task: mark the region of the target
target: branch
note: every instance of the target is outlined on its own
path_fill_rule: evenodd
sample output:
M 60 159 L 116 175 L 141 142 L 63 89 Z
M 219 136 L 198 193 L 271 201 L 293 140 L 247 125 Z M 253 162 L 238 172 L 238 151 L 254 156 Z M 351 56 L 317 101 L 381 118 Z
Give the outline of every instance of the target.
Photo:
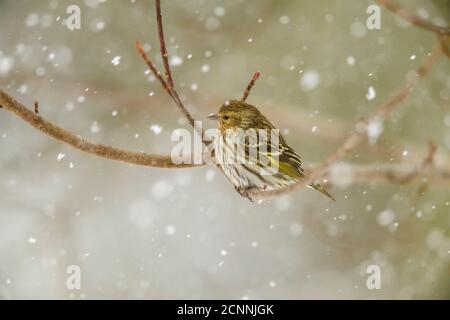
M 309 175 L 306 179 L 282 189 L 272 190 L 266 191 L 253 189 L 248 191 L 247 194 L 251 199 L 261 199 L 279 196 L 293 191 L 309 185 L 326 175 L 332 165 L 339 161 L 365 141 L 367 137 L 366 130 L 357 130 L 352 133 L 336 151 L 326 159 L 326 161 Z M 443 53 L 442 46 L 439 44 L 435 50 L 430 54 L 416 72 L 415 77 L 406 81 L 405 83 L 389 101 L 379 107 L 375 113 L 367 120 L 360 123 L 365 126 L 374 121 L 385 120 L 392 111 L 399 106 L 404 99 L 409 96 L 419 81 L 427 75 Z
M 351 185 L 364 184 L 377 182 L 381 183 L 382 182 L 403 185 L 410 183 L 416 180 L 418 181 L 423 180 L 433 180 L 434 183 L 438 180 L 444 180 L 448 183 L 447 181 L 450 180 L 450 168 L 446 167 L 442 167 L 438 168 L 434 167 L 425 171 L 420 169 L 420 166 L 412 165 L 407 165 L 403 164 L 375 165 L 377 166 L 369 165 L 349 165 L 349 173 L 352 177 L 351 181 Z M 328 179 L 330 176 L 323 176 Z
M 433 165 L 437 150 L 437 146 L 434 142 L 430 141 L 428 144 L 429 148 L 428 153 L 426 157 L 422 163 L 421 168 L 422 170 L 426 170 L 428 168 L 432 167 Z
M 363 165 L 353 164 L 348 164 L 346 169 L 351 178 L 349 185 L 357 185 L 375 183 L 386 183 L 404 185 L 417 181 L 426 180 L 435 182 L 441 180 L 447 182 L 450 178 L 450 167 L 433 167 L 425 171 L 420 169 L 420 166 L 409 164 L 399 163 L 397 164 Z M 331 176 L 327 173 L 323 178 L 330 181 Z M 333 184 L 332 180 L 329 184 Z
M 188 122 L 194 129 L 202 138 L 204 141 L 204 130 L 199 128 L 195 124 L 195 120 L 181 100 L 175 88 L 172 74 L 168 58 L 168 54 L 166 45 L 165 41 L 161 8 L 160 0 L 155 0 L 156 5 L 156 9 L 157 21 L 161 55 L 163 62 L 166 74 L 166 80 L 164 80 L 153 61 L 150 59 L 143 49 L 140 43 L 136 42 L 137 49 L 143 58 L 145 62 L 149 68 L 160 82 L 164 89 L 169 95 L 183 114 L 188 121 Z M 206 142 L 203 143 L 207 144 Z
M 413 15 L 401 7 L 393 3 L 389 0 L 377 0 L 378 2 L 389 10 L 393 12 L 397 15 L 401 17 L 413 25 L 421 28 L 438 34 L 439 35 L 445 35 L 450 36 L 450 28 L 448 28 L 437 26 L 423 19 Z
M 17 116 L 38 130 L 59 141 L 86 153 L 107 159 L 119 161 L 135 165 L 163 168 L 188 168 L 197 167 L 194 165 L 181 164 L 181 165 L 174 164 L 170 156 L 157 155 L 130 151 L 117 148 L 106 145 L 93 143 L 84 138 L 73 134 L 53 124 L 27 108 L 0 89 L 0 106 L 6 110 Z
M 155 2 L 156 6 L 157 20 L 158 29 L 158 33 L 160 41 L 160 45 L 161 55 L 166 73 L 166 78 L 170 89 L 173 89 L 174 87 L 173 77 L 172 74 L 168 58 L 168 54 L 165 41 L 163 22 L 162 17 L 160 0 L 156 0 Z
M 255 73 L 252 79 L 248 85 L 244 93 L 244 95 L 241 101 L 244 102 L 246 102 L 249 96 L 252 89 L 256 83 L 256 81 L 260 78 L 261 74 L 259 71 Z
M 148 56 L 139 41 L 136 41 L 136 47 L 145 62 L 151 71 L 155 76 L 161 84 L 165 91 L 172 97 L 172 94 L 170 89 L 164 78 L 163 78 L 161 74 L 154 63 L 153 62 Z
M 450 58 L 450 50 L 448 46 L 449 46 L 450 42 L 450 36 L 440 36 L 439 38 L 442 48 L 443 51 L 446 56 Z
M 376 182 L 386 182 L 400 184 L 406 184 L 414 181 L 420 178 L 425 186 L 430 179 L 438 180 L 436 179 L 446 180 L 450 179 L 450 165 L 447 164 L 437 167 L 434 162 L 437 150 L 437 145 L 430 141 L 428 147 L 428 151 L 425 157 L 420 164 L 416 165 L 399 164 L 377 165 L 348 165 L 348 169 L 352 184 L 371 183 Z M 333 178 L 328 176 L 327 176 L 327 181 Z
M 442 46 L 443 52 L 446 56 L 450 58 L 450 51 L 448 47 L 450 40 L 450 28 L 443 27 L 437 26 L 419 17 L 415 16 L 411 14 L 407 11 L 399 6 L 391 2 L 391 0 L 377 0 L 380 4 L 400 17 L 407 21 L 411 24 L 415 26 L 434 33 L 438 34 L 440 42 Z

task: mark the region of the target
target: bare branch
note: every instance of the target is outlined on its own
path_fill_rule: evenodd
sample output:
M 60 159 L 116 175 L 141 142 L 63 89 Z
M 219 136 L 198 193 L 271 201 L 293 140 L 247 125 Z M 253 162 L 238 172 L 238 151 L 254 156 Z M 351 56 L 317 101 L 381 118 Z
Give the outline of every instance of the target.
M 158 30 L 159 39 L 160 43 L 161 54 L 166 74 L 167 83 L 168 83 L 170 90 L 174 89 L 174 85 L 173 78 L 170 66 L 168 57 L 168 53 L 165 40 L 163 23 L 162 16 L 160 0 L 155 0 Z
M 81 151 L 100 157 L 123 162 L 135 165 L 163 168 L 189 168 L 196 167 L 196 165 L 179 164 L 174 164 L 170 156 L 157 155 L 130 151 L 117 148 L 106 145 L 93 143 L 79 136 L 73 134 L 57 126 L 46 120 L 34 112 L 31 111 L 6 93 L 0 89 L 0 105 L 6 110 L 17 116 L 38 130 L 61 142 L 69 145 Z
M 426 156 L 420 164 L 412 167 L 412 168 L 405 170 L 404 165 L 385 166 L 382 168 L 377 168 L 374 170 L 370 170 L 370 168 L 360 169 L 357 171 L 355 176 L 359 182 L 365 178 L 370 178 L 370 181 L 383 180 L 391 183 L 406 184 L 411 182 L 418 178 L 422 178 L 422 182 L 427 181 L 429 176 L 434 176 L 435 178 L 450 179 L 450 168 L 436 168 L 434 165 L 434 160 L 437 150 L 437 145 L 430 141 L 428 145 L 429 148 Z
M 252 89 L 256 83 L 256 81 L 260 78 L 261 74 L 259 71 L 255 73 L 252 79 L 248 85 L 244 93 L 244 95 L 241 101 L 244 102 L 246 102 Z
M 203 129 L 198 128 L 195 124 L 195 120 L 184 104 L 181 100 L 174 86 L 173 78 L 169 62 L 167 49 L 165 41 L 162 17 L 160 0 L 155 0 L 156 6 L 156 10 L 158 29 L 159 40 L 160 42 L 161 54 L 166 74 L 167 81 L 163 79 L 155 64 L 152 61 L 145 52 L 139 42 L 136 43 L 137 48 L 147 65 L 150 69 L 155 75 L 161 83 L 163 87 L 178 107 L 188 121 L 188 122 L 201 137 L 203 142 L 206 144 L 208 143 L 204 141 L 204 133 Z
M 433 141 L 429 141 L 428 146 L 429 148 L 428 153 L 422 164 L 421 169 L 424 170 L 432 166 L 436 155 L 437 150 L 437 146 Z
M 427 156 L 422 163 L 421 167 L 417 171 L 417 175 L 421 174 L 419 173 L 424 173 L 424 177 L 422 178 L 422 182 L 419 188 L 418 193 L 420 195 L 422 194 L 428 189 L 429 185 L 429 180 L 431 171 L 433 171 L 434 167 L 434 161 L 437 150 L 437 145 L 431 141 L 429 143 L 429 150 Z
M 421 66 L 416 70 L 415 74 L 411 79 L 406 81 L 405 83 L 391 99 L 384 105 L 379 108 L 372 117 L 372 120 L 376 120 L 378 118 L 385 119 L 405 98 L 409 96 L 413 89 L 421 79 L 425 77 L 436 63 L 443 53 L 442 46 L 438 45 L 433 51 L 425 60 Z
M 136 42 L 136 46 L 143 59 L 149 68 L 160 82 L 165 91 L 166 91 L 178 107 L 179 109 L 188 121 L 190 125 L 194 128 L 201 137 L 205 137 L 204 136 L 203 130 L 201 130 L 195 126 L 195 120 L 182 102 L 177 93 L 177 92 L 169 88 L 166 82 L 157 69 L 155 65 L 145 52 L 139 42 Z
M 450 35 L 450 28 L 448 28 L 437 26 L 423 19 L 413 15 L 401 7 L 393 3 L 389 0 L 377 0 L 378 2 L 389 10 L 393 12 L 397 15 L 401 17 L 413 25 L 435 33 L 439 35 Z
M 170 89 L 168 85 L 164 79 L 154 63 L 148 56 L 139 41 L 136 42 L 136 47 L 145 62 L 149 68 L 155 76 L 159 81 L 166 92 L 172 97 L 172 94 Z
M 267 198 L 279 196 L 309 185 L 324 176 L 329 170 L 331 166 L 346 156 L 350 152 L 358 147 L 361 143 L 365 141 L 367 137 L 366 130 L 355 130 L 333 154 L 328 157 L 324 163 L 315 170 L 304 180 L 283 189 L 266 191 L 262 190 L 250 190 L 246 193 L 250 198 L 255 199 Z M 442 56 L 443 52 L 441 45 L 438 45 L 436 49 L 427 57 L 412 79 L 408 79 L 405 83 L 388 102 L 380 106 L 374 114 L 367 120 L 361 123 L 366 126 L 373 121 L 377 121 L 384 120 L 405 98 L 409 96 L 419 81 L 427 75 L 438 60 Z
M 432 180 L 436 182 L 440 180 L 448 182 L 450 179 L 450 168 L 434 168 L 426 172 L 419 170 L 413 166 L 409 165 L 399 164 L 400 165 L 380 166 L 375 167 L 373 166 L 365 166 L 361 167 L 355 166 L 351 166 L 351 173 L 353 178 L 352 185 L 379 182 L 383 182 L 402 185 L 414 182 L 414 180 L 419 181 L 425 179 Z
M 450 36 L 445 36 L 443 35 L 439 37 L 440 42 L 442 47 L 442 49 L 445 55 L 450 58 L 450 51 L 449 47 L 450 43 Z
M 380 164 L 374 165 L 370 164 L 366 165 L 348 164 L 348 173 L 351 177 L 351 186 L 357 185 L 375 183 L 386 183 L 404 185 L 418 181 L 423 181 L 423 180 L 436 182 L 443 181 L 447 184 L 450 179 L 450 167 L 436 167 L 434 166 L 426 170 L 421 169 L 420 165 L 412 164 L 399 163 L 397 164 Z M 324 177 L 324 179 L 330 179 L 329 172 Z

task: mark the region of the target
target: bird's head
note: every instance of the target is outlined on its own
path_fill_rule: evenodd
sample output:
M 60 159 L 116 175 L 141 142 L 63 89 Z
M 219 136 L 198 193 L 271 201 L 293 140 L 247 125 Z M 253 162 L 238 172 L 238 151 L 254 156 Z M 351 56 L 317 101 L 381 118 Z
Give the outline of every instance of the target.
M 219 128 L 223 133 L 227 130 L 234 130 L 241 129 L 246 130 L 253 129 L 264 128 L 264 117 L 257 108 L 244 102 L 240 101 L 233 100 L 229 101 L 222 106 L 218 114 L 213 114 L 208 117 L 212 120 L 217 120 L 219 123 Z

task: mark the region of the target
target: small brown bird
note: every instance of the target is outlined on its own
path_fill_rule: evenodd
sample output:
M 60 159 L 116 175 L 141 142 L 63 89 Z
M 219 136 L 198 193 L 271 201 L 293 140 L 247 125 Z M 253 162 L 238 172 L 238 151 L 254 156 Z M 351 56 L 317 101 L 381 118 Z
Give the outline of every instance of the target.
M 299 181 L 306 176 L 302 166 L 302 159 L 287 143 L 285 139 L 264 115 L 255 107 L 242 101 L 229 101 L 222 106 L 218 114 L 212 114 L 209 119 L 218 121 L 218 135 L 215 141 L 213 155 L 216 161 L 224 173 L 242 196 L 248 197 L 247 192 L 252 189 L 265 190 L 276 190 L 284 188 Z M 309 186 L 322 193 L 331 199 L 336 200 L 320 184 L 313 184 Z

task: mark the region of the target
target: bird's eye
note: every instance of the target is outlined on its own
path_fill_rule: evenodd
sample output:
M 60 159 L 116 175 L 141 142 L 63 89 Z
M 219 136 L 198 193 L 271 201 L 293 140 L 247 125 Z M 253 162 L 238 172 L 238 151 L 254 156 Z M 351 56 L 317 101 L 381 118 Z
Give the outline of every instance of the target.
M 225 120 L 229 120 L 229 116 L 224 116 L 223 119 Z

